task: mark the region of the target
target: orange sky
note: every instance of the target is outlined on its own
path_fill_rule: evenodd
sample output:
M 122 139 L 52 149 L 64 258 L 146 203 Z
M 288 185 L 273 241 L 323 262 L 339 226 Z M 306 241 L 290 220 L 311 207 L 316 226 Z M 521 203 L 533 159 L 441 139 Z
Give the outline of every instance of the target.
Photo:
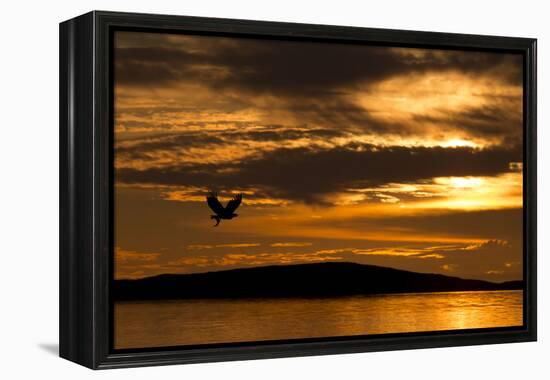
M 522 57 L 509 54 L 400 48 L 126 32 L 116 32 L 115 55 L 116 278 L 137 278 L 163 273 L 191 273 L 260 265 L 328 261 L 348 261 L 497 281 L 522 278 Z M 239 191 L 244 194 L 238 217 L 213 229 L 205 196 L 209 190 L 217 190 L 223 202 Z

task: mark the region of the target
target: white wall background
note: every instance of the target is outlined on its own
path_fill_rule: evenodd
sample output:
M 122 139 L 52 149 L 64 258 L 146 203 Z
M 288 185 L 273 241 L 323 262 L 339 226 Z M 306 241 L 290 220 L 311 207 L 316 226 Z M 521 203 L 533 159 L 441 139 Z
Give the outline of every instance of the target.
M 92 378 L 131 379 L 215 378 L 220 379 L 292 379 L 304 376 L 314 379 L 352 378 L 463 379 L 467 378 L 522 379 L 547 379 L 550 374 L 549 355 L 550 350 L 548 321 L 549 283 L 544 277 L 550 274 L 546 257 L 550 242 L 544 232 L 549 225 L 549 202 L 544 198 L 549 190 L 550 153 L 545 149 L 550 143 L 550 137 L 545 124 L 550 85 L 550 19 L 546 1 L 464 0 L 349 1 L 345 0 L 321 1 L 278 0 L 268 1 L 222 0 L 179 1 L 157 0 L 92 1 L 88 0 L 66 2 L 17 0 L 3 2 L 1 22 L 0 95 L 2 99 L 0 122 L 0 163 L 1 167 L 0 206 L 0 296 L 0 372 L 3 379 L 33 378 L 80 379 Z M 104 371 L 94 372 L 56 357 L 58 329 L 58 63 L 58 22 L 94 9 L 327 24 L 433 31 L 535 37 L 539 39 L 539 122 L 539 342 L 530 343 L 313 357 Z

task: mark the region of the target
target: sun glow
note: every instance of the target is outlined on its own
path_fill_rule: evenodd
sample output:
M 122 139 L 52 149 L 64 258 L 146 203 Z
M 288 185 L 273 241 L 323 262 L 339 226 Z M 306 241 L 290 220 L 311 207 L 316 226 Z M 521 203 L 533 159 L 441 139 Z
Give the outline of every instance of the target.
M 435 183 L 459 189 L 479 187 L 485 183 L 484 179 L 480 177 L 440 177 L 435 179 Z
M 475 148 L 480 146 L 476 143 L 472 141 L 465 140 L 463 139 L 457 138 L 455 139 L 451 139 L 444 142 L 440 144 L 440 146 L 445 147 L 449 147 L 453 148 L 460 147 L 470 147 Z

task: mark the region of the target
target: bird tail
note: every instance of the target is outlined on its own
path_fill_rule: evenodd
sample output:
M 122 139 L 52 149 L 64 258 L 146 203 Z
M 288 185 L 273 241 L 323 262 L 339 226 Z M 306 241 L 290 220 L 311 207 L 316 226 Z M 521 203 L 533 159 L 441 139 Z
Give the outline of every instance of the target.
M 211 215 L 211 219 L 215 219 L 216 220 L 216 224 L 213 226 L 216 227 L 220 224 L 221 218 L 219 216 L 215 215 Z

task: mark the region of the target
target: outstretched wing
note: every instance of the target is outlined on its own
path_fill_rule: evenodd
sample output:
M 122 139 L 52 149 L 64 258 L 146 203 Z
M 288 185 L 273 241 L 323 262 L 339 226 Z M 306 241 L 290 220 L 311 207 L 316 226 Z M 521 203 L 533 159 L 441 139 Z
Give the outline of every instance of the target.
M 206 197 L 209 207 L 218 215 L 222 215 L 225 211 L 224 207 L 222 205 L 219 201 L 217 197 L 217 193 L 212 192 Z
M 237 194 L 235 197 L 228 202 L 225 208 L 225 212 L 229 213 L 227 214 L 232 214 L 238 208 L 242 201 L 242 194 Z

